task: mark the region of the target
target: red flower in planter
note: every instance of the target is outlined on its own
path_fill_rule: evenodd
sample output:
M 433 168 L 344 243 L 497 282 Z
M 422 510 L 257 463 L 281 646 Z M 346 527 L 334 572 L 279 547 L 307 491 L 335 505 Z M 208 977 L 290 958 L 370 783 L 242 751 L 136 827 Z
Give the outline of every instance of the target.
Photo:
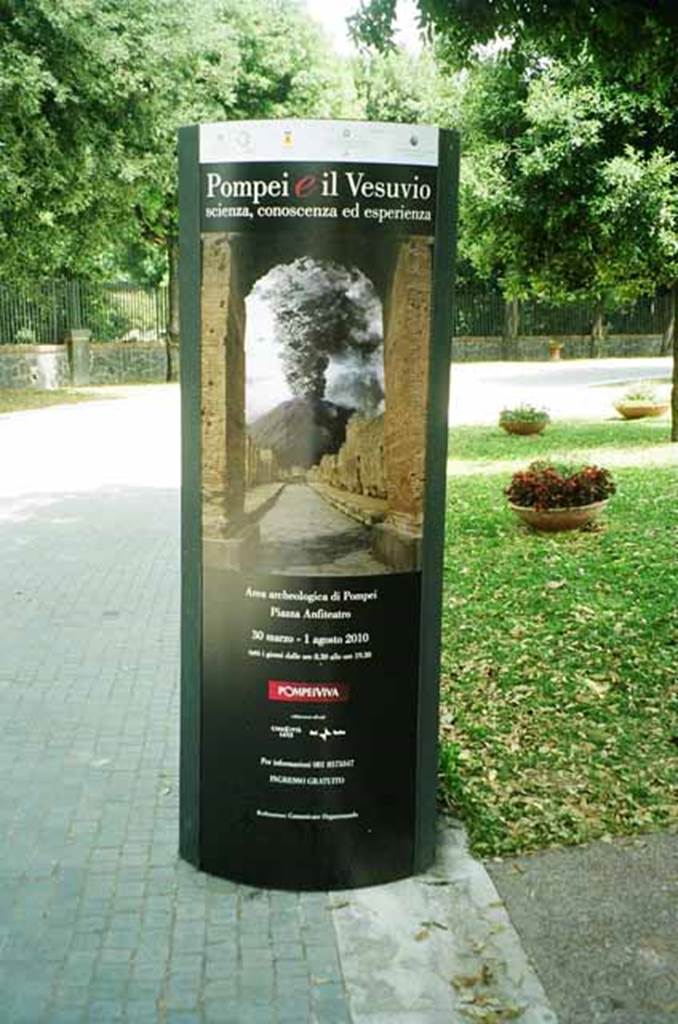
M 521 507 L 533 508 L 540 511 L 557 508 L 575 508 L 589 505 L 606 499 L 616 492 L 616 486 L 608 470 L 595 466 L 584 466 L 574 470 L 570 468 L 554 466 L 544 462 L 532 462 L 526 470 L 515 472 L 509 486 L 504 492 L 512 504 Z

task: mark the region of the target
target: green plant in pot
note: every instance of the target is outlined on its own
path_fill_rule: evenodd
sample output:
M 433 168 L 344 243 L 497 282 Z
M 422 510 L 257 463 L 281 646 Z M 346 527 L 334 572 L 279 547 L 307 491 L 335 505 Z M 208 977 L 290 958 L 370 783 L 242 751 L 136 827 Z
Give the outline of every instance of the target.
M 537 408 L 529 404 L 523 404 L 513 408 L 506 408 L 501 411 L 499 418 L 499 424 L 506 432 L 514 434 L 529 435 L 541 433 L 550 421 L 549 413 L 545 410 Z
M 620 400 L 615 403 L 615 409 L 626 419 L 634 419 L 657 416 L 661 415 L 668 410 L 669 403 L 663 401 L 658 397 L 656 389 L 652 385 L 641 382 L 627 390 Z
M 524 470 L 514 473 L 509 485 L 504 492 L 514 513 L 525 522 L 536 529 L 549 532 L 576 529 L 589 525 L 596 517 L 616 490 L 616 486 L 609 471 L 601 467 L 585 465 L 577 467 L 550 464 L 542 461 L 535 461 Z

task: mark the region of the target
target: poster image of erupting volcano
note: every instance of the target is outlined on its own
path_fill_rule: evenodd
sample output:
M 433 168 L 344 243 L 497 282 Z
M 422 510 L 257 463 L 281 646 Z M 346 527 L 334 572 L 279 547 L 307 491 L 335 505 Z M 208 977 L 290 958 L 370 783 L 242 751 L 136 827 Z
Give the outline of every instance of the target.
M 435 169 L 429 166 L 381 165 L 366 167 L 256 163 L 207 170 L 205 180 L 207 203 L 203 238 L 202 327 L 203 473 L 204 536 L 216 559 L 233 567 L 296 575 L 364 575 L 414 570 L 420 566 L 424 505 L 435 188 Z M 418 219 L 390 218 L 393 214 L 414 213 Z M 404 194 L 418 197 L 404 204 Z

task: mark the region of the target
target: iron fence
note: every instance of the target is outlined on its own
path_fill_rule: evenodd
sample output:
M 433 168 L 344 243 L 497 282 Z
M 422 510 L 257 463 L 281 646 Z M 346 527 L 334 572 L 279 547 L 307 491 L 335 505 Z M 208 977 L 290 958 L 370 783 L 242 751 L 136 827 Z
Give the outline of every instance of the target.
M 84 327 L 91 330 L 94 341 L 159 341 L 166 336 L 169 316 L 167 287 L 146 288 L 125 282 L 106 284 L 82 281 L 43 281 L 30 285 L 22 286 L 0 282 L 0 344 L 57 344 L 63 342 L 69 330 Z
M 594 303 L 583 302 L 555 305 L 533 300 L 519 302 L 518 331 L 519 336 L 590 335 L 596 315 Z M 462 286 L 456 290 L 455 336 L 483 337 L 502 336 L 505 330 L 506 304 L 500 291 L 482 286 Z M 626 305 L 604 309 L 604 315 L 607 331 L 611 334 L 662 335 L 667 328 L 670 318 L 670 295 L 665 292 L 658 292 L 653 296 L 646 296 Z
M 53 344 L 63 342 L 69 330 L 81 327 L 90 328 L 94 341 L 151 341 L 165 339 L 168 327 L 169 307 L 167 287 L 146 288 L 127 282 L 106 284 L 82 281 L 44 281 L 28 286 L 0 283 L 0 344 Z M 506 304 L 500 290 L 478 284 L 457 288 L 456 297 L 455 335 L 479 337 L 503 336 L 505 330 Z M 582 302 L 556 306 L 534 300 L 519 303 L 518 334 L 522 336 L 565 335 L 587 335 L 591 333 L 595 315 L 594 304 Z M 668 325 L 670 313 L 669 294 L 659 292 L 629 304 L 605 310 L 608 333 L 650 335 L 662 334 Z
M 502 334 L 505 314 L 505 302 L 500 291 L 480 286 L 468 286 L 456 289 L 455 300 L 455 327 L 454 332 L 456 336 L 467 336 L 482 337 Z

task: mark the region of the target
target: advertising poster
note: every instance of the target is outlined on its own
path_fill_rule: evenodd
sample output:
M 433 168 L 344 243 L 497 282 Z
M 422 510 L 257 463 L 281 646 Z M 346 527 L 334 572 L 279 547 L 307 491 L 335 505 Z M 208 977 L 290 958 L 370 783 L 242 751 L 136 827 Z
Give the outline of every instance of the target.
M 182 275 L 182 370 L 191 376 L 184 399 L 184 490 L 184 528 L 198 543 L 184 550 L 185 600 L 199 610 L 184 616 L 184 628 L 199 633 L 196 664 L 183 669 L 188 726 L 182 730 L 182 799 L 198 806 L 182 811 L 195 833 L 191 859 L 208 872 L 257 885 L 293 888 L 343 888 L 407 876 L 420 861 L 422 771 L 435 762 L 435 679 L 424 680 L 423 645 L 434 643 L 429 663 L 437 665 L 437 626 L 422 629 L 425 606 L 438 618 L 442 480 L 427 501 L 432 467 L 439 478 L 446 410 L 441 410 L 440 368 L 446 375 L 450 322 L 435 354 L 434 267 L 439 216 L 450 218 L 450 201 L 441 202 L 440 150 L 442 133 L 432 127 L 342 122 L 215 123 L 184 131 L 182 259 L 194 269 Z

